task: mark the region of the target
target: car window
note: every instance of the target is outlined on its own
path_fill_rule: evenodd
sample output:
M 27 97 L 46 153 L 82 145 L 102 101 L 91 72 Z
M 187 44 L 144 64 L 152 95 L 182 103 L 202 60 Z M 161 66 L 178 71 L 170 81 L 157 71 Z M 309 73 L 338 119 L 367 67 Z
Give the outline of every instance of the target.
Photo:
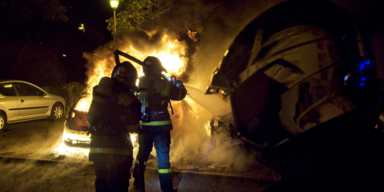
M 27 84 L 21 83 L 14 83 L 14 87 L 16 88 L 19 95 L 20 96 L 43 96 L 44 94 L 44 92 L 37 88 L 33 86 Z
M 16 93 L 11 83 L 2 83 L 4 84 L 0 84 L 0 94 L 4 96 L 16 96 Z

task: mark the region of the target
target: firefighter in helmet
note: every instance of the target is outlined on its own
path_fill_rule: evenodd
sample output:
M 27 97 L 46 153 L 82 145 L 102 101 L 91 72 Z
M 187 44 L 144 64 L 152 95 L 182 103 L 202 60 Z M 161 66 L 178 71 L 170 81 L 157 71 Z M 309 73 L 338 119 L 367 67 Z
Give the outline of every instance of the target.
M 221 90 L 230 96 L 235 127 L 237 134 L 242 140 L 264 153 L 265 162 L 272 162 L 281 174 L 281 179 L 265 191 L 384 191 L 384 135 L 374 128 L 382 107 L 381 94 L 377 86 L 375 59 L 368 37 L 353 23 L 348 13 L 337 5 L 328 1 L 314 0 L 289 0 L 277 5 L 263 13 L 245 27 L 234 40 L 222 62 L 221 67 L 213 77 L 207 93 L 216 93 Z
M 139 132 L 140 111 L 141 105 L 138 99 L 135 95 L 136 88 L 135 83 L 137 79 L 137 72 L 134 66 L 127 61 L 115 66 L 112 73 L 112 78 L 107 77 L 103 77 L 100 81 L 98 85 L 93 88 L 93 99 L 87 117 L 87 119 L 90 125 L 89 130 L 91 134 L 91 138 L 89 156 L 89 160 L 93 161 L 95 169 L 96 175 L 95 187 L 96 191 L 128 191 L 130 175 L 130 169 L 133 162 L 133 147 L 129 136 L 129 132 Z
M 139 79 L 139 99 L 142 104 L 142 117 L 141 122 L 142 128 L 144 166 L 151 152 L 153 145 L 154 145 L 157 153 L 158 171 L 162 191 L 174 191 L 169 159 L 170 143 L 171 143 L 170 132 L 172 129 L 172 124 L 168 110 L 168 106 L 171 104 L 169 100 L 183 100 L 187 92 L 182 82 L 173 78 L 167 78 L 162 72 L 167 70 L 162 65 L 159 59 L 155 57 L 149 56 L 142 62 L 147 66 L 143 68 L 144 76 Z M 133 176 L 135 179 L 134 184 L 139 185 L 139 156 L 135 164 Z

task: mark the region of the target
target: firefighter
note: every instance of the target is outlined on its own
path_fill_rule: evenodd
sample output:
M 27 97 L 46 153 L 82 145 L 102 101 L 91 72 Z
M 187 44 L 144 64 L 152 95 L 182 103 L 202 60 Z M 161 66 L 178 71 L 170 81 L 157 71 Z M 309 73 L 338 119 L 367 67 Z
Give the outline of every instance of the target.
M 140 109 L 141 105 L 135 93 L 135 83 L 137 79 L 137 72 L 134 66 L 128 62 L 124 62 L 115 66 L 112 73 L 112 78 L 107 77 L 103 77 L 98 85 L 94 87 L 93 98 L 87 117 L 90 126 L 89 131 L 91 134 L 91 138 L 89 156 L 89 160 L 93 161 L 96 174 L 95 187 L 96 191 L 128 191 L 130 175 L 130 169 L 133 163 L 133 147 L 129 136 L 129 132 L 134 133 L 139 131 L 139 123 L 141 115 Z
M 174 191 L 173 186 L 172 177 L 169 159 L 170 144 L 171 142 L 170 132 L 172 129 L 172 124 L 168 110 L 168 105 L 170 105 L 170 100 L 181 100 L 185 97 L 187 92 L 182 82 L 173 78 L 168 78 L 161 73 L 166 71 L 159 59 L 155 57 L 149 56 L 143 61 L 146 66 L 143 70 L 144 76 L 139 79 L 139 98 L 142 105 L 142 117 L 141 121 L 143 144 L 143 151 L 144 166 L 151 152 L 153 145 L 155 146 L 158 164 L 158 172 L 161 188 L 165 192 Z M 138 155 L 135 165 L 133 174 L 135 187 L 139 185 L 139 168 Z
M 369 39 L 353 21 L 348 12 L 332 2 L 319 0 L 289 0 L 275 6 L 263 13 L 247 25 L 234 40 L 222 62 L 220 69 L 214 76 L 207 93 L 212 93 L 219 89 L 230 97 L 235 127 L 238 136 L 248 144 L 264 153 L 263 161 L 276 168 L 281 174 L 281 179 L 265 191 L 271 192 L 284 191 L 306 191 L 384 191 L 384 135 L 374 128 L 382 108 L 382 94 L 378 87 L 374 53 Z

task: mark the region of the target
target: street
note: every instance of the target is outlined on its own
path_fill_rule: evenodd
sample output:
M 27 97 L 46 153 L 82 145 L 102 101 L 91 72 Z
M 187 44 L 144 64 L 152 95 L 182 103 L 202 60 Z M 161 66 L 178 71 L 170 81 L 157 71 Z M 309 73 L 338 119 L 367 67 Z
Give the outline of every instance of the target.
M 41 120 L 8 125 L 8 128 L 0 132 L 0 181 L 1 191 L 27 191 L 31 192 L 36 191 L 78 191 L 83 192 L 94 191 L 94 185 L 95 175 L 92 162 L 87 161 L 87 154 L 80 151 L 86 149 L 78 149 L 69 155 L 60 155 L 53 152 L 60 144 L 63 130 L 63 125 L 64 121 L 53 122 L 48 120 Z M 261 191 L 277 181 L 278 177 L 272 173 L 265 174 L 256 170 L 260 168 L 265 172 L 266 168 L 255 165 L 246 170 L 241 171 L 237 171 L 225 169 L 218 167 L 196 168 L 196 165 L 191 168 L 174 163 L 172 167 L 174 186 L 179 192 L 198 191 Z M 146 191 L 151 192 L 161 191 L 158 180 L 156 159 L 153 156 L 148 162 L 148 167 L 145 173 L 146 183 Z M 139 191 L 132 186 L 133 179 L 130 179 L 130 191 Z
M 0 180 L 1 191 L 7 192 L 10 191 L 27 191 L 32 192 L 45 191 L 66 192 L 70 191 L 85 192 L 89 192 L 94 191 L 94 187 L 93 183 L 95 179 L 93 165 L 85 163 L 66 163 L 51 161 L 39 161 L 19 159 L 1 159 Z M 208 192 L 221 191 L 261 191 L 274 182 L 266 181 L 249 178 L 238 177 L 219 175 L 200 174 L 184 172 L 173 172 L 174 182 L 180 192 L 206 191 Z M 161 191 L 155 169 L 148 169 L 145 174 L 146 178 L 146 191 L 151 192 L 157 192 Z M 131 178 L 129 191 L 139 191 L 132 188 L 132 184 L 133 180 Z

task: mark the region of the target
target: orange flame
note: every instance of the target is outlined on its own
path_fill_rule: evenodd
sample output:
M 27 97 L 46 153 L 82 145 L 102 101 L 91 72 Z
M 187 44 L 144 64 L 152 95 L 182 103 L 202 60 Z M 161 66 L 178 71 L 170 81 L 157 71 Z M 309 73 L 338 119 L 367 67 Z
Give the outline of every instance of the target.
M 144 60 L 148 56 L 154 56 L 159 58 L 163 65 L 168 71 L 168 76 L 174 75 L 177 77 L 185 71 L 188 59 L 181 56 L 185 55 L 185 45 L 181 42 L 175 39 L 171 39 L 170 36 L 165 34 L 162 38 L 160 48 L 161 46 L 161 50 L 153 50 L 145 52 L 139 50 L 132 46 L 121 50 L 126 53 L 127 53 L 140 60 Z M 79 102 L 75 108 L 75 110 L 87 112 L 90 106 L 92 99 L 92 95 L 93 87 L 97 85 L 102 77 L 108 76 L 109 78 L 115 64 L 112 65 L 108 64 L 112 61 L 114 62 L 113 54 L 112 53 L 109 59 L 104 57 L 99 60 L 94 61 L 95 67 L 92 71 L 88 71 L 89 75 L 88 74 L 87 86 L 88 84 L 87 92 L 89 96 L 81 102 Z M 142 67 L 134 62 L 130 62 L 135 66 L 138 71 L 139 77 L 143 75 Z M 124 57 L 120 57 L 121 62 L 128 60 Z

